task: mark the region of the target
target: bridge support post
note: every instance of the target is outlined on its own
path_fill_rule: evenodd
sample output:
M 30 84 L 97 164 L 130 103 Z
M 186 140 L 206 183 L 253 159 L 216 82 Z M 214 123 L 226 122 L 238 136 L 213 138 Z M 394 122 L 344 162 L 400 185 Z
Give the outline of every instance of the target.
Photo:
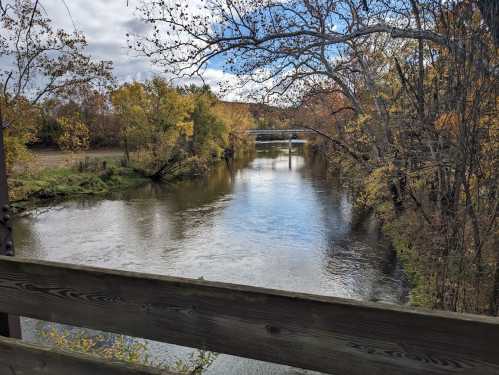
M 289 170 L 292 170 L 292 134 L 290 134 L 289 139 L 288 151 L 289 157 Z

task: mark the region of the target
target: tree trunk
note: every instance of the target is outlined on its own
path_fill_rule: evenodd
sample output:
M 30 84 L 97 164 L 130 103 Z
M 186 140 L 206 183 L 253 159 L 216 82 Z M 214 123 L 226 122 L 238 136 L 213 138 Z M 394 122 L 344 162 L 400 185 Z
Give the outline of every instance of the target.
M 127 165 L 129 164 L 130 160 L 130 156 L 128 142 L 127 136 L 125 131 L 124 136 L 124 150 L 125 158 Z

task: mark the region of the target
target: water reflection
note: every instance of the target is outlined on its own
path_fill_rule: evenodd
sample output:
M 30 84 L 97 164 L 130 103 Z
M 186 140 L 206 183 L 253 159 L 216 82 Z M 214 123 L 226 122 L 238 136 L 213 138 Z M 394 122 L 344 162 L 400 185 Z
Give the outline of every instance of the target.
M 386 243 L 380 239 L 377 227 L 371 217 L 356 218 L 349 195 L 337 182 L 326 175 L 323 163 L 304 156 L 296 147 L 289 166 L 288 148 L 276 145 L 267 145 L 250 158 L 227 165 L 222 164 L 206 178 L 167 185 L 152 184 L 103 199 L 84 199 L 63 203 L 46 212 L 18 219 L 15 224 L 15 238 L 18 254 L 24 256 L 97 266 L 236 283 L 364 300 L 399 303 L 405 300 L 406 289 L 402 270 Z M 304 373 L 288 368 L 220 355 L 209 374 L 263 374 Z M 184 351 L 177 347 L 154 344 L 162 357 L 166 349 L 175 353 Z M 34 337 L 32 324 L 25 329 L 28 335 Z

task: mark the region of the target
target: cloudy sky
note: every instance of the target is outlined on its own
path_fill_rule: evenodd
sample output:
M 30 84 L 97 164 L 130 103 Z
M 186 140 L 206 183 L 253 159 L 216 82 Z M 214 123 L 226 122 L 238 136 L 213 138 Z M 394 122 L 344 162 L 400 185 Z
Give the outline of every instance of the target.
M 115 63 L 115 74 L 121 80 L 145 79 L 154 68 L 145 60 L 134 57 L 132 53 L 128 51 L 126 33 L 145 31 L 145 27 L 135 13 L 135 0 L 129 0 L 129 7 L 126 6 L 126 0 L 43 0 L 41 3 L 49 18 L 53 19 L 54 27 L 60 27 L 70 31 L 76 28 L 85 34 L 89 43 L 89 51 L 96 59 L 111 60 Z
M 68 31 L 76 29 L 85 33 L 89 45 L 88 52 L 98 60 L 113 60 L 115 69 L 114 74 L 121 81 L 144 80 L 160 72 L 159 68 L 153 66 L 145 59 L 134 56 L 133 51 L 128 50 L 126 32 L 139 33 L 147 31 L 147 26 L 141 20 L 135 9 L 139 0 L 129 0 L 127 5 L 127 0 L 42 0 L 41 3 L 49 18 L 53 20 L 55 27 L 63 28 Z M 218 82 L 231 77 L 226 75 L 219 69 L 214 67 L 207 70 L 204 78 L 206 83 L 210 84 L 215 89 Z M 233 93 L 226 96 L 226 99 L 238 99 L 239 94 Z

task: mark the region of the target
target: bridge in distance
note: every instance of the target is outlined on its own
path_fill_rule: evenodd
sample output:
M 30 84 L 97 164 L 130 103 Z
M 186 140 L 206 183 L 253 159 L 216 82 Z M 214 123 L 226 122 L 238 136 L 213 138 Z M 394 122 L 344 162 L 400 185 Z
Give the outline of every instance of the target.
M 264 136 L 273 136 L 277 135 L 282 137 L 282 139 L 269 141 L 270 143 L 277 142 L 287 142 L 289 151 L 289 169 L 292 170 L 292 149 L 293 139 L 299 134 L 315 133 L 313 130 L 305 128 L 296 128 L 292 129 L 251 129 L 247 131 L 247 134 L 256 136 L 257 143 L 268 143 L 266 142 L 259 142 L 257 137 Z
M 291 135 L 296 134 L 311 133 L 315 133 L 313 130 L 305 128 L 297 128 L 293 129 L 250 129 L 246 132 L 251 135 L 272 135 L 276 134 Z

